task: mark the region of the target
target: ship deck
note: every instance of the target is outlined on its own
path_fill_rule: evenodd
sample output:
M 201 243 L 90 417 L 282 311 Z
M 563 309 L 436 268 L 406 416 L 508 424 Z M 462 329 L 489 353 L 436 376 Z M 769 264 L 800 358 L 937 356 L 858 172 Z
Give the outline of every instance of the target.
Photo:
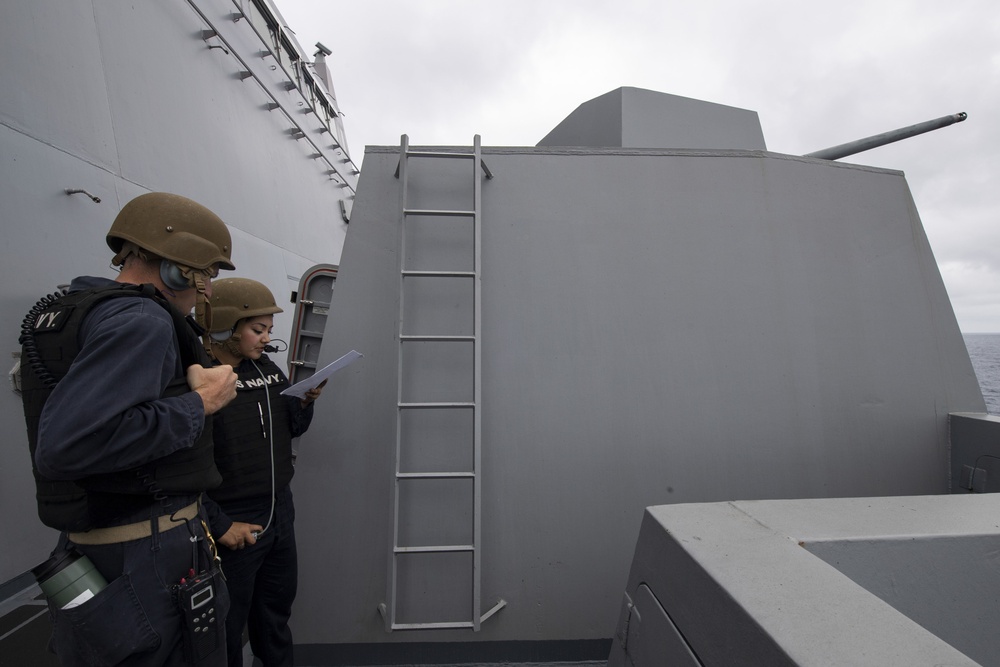
M 59 667 L 59 659 L 47 649 L 51 627 L 44 597 L 30 573 L 26 573 L 0 586 L 0 667 Z M 606 660 L 565 661 L 561 660 L 513 662 L 506 660 L 499 662 L 471 662 L 462 657 L 446 658 L 433 662 L 407 662 L 405 656 L 398 652 L 389 662 L 386 655 L 364 656 L 357 651 L 347 650 L 341 656 L 328 659 L 332 651 L 322 651 L 326 658 L 318 662 L 309 658 L 310 650 L 301 651 L 306 662 L 295 661 L 301 667 L 414 667 L 433 664 L 457 667 L 496 667 L 516 665 L 520 667 L 604 667 Z M 259 661 L 255 661 L 246 643 L 244 667 L 260 666 Z

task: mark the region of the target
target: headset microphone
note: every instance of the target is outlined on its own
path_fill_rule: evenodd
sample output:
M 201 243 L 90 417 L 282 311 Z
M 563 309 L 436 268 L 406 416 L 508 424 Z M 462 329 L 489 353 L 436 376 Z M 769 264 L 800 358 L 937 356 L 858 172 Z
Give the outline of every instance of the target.
M 275 339 L 274 343 L 280 343 L 285 346 L 279 349 L 276 345 L 265 345 L 263 349 L 264 353 L 270 353 L 283 352 L 287 350 L 287 343 L 284 341 L 279 339 Z

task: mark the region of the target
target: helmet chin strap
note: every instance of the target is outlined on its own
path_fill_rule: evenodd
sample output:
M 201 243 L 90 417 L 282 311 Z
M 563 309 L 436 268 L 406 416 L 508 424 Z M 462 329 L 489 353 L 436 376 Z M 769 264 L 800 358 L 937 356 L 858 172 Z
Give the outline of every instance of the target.
M 241 340 L 241 334 L 237 333 L 233 333 L 230 337 L 225 340 L 222 344 L 224 348 L 238 359 L 242 359 L 243 355 L 238 344 Z
M 195 314 L 196 320 L 207 332 L 211 330 L 212 318 L 212 309 L 211 304 L 206 294 L 206 288 L 205 273 L 201 271 L 191 269 L 187 267 L 181 267 L 181 269 L 190 282 L 193 282 L 197 291 L 195 307 Z M 211 337 L 207 334 L 202 337 L 202 342 L 205 349 L 210 358 L 214 358 L 211 346 Z
M 238 359 L 243 359 L 244 357 L 240 349 L 239 344 L 242 335 L 238 333 L 231 334 L 224 332 L 207 335 L 206 339 L 210 340 L 212 346 L 221 348 Z M 214 359 L 219 360 L 213 350 L 210 354 Z
M 196 321 L 206 321 L 211 322 L 211 305 L 203 292 L 199 291 L 197 298 L 195 307 Z M 214 358 L 211 348 L 211 340 L 207 333 L 201 337 L 203 346 L 210 358 Z

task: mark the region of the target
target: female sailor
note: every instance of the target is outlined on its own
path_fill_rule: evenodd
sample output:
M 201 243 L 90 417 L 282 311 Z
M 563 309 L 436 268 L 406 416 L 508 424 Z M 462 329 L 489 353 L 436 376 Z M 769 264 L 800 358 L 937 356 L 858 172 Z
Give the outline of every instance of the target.
M 231 365 L 238 375 L 237 398 L 215 416 L 214 428 L 215 460 L 224 482 L 209 493 L 205 504 L 210 513 L 212 534 L 220 536 L 222 567 L 230 588 L 231 608 L 226 622 L 229 666 L 243 666 L 242 647 L 243 629 L 247 626 L 252 653 L 267 667 L 292 666 L 292 638 L 288 624 L 297 584 L 297 562 L 292 494 L 289 484 L 294 472 L 291 440 L 305 432 L 313 416 L 313 403 L 320 394 L 322 385 L 308 392 L 304 399 L 279 395 L 289 384 L 284 372 L 265 355 L 273 325 L 273 315 L 281 311 L 267 287 L 250 279 L 233 278 L 214 281 L 211 300 L 211 350 L 217 364 Z

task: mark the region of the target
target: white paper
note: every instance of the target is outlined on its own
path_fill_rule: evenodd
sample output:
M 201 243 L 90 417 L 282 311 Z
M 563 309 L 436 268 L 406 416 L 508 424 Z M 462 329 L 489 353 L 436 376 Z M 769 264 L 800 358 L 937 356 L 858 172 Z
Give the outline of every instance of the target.
M 78 606 L 89 600 L 95 596 L 94 592 L 88 588 L 83 590 L 80 594 L 65 604 L 61 609 L 70 609 Z
M 349 365 L 364 355 L 354 350 L 352 350 L 321 369 L 317 370 L 313 375 L 287 388 L 280 393 L 283 395 L 288 395 L 300 398 L 305 398 L 307 392 L 316 387 L 337 371 Z

